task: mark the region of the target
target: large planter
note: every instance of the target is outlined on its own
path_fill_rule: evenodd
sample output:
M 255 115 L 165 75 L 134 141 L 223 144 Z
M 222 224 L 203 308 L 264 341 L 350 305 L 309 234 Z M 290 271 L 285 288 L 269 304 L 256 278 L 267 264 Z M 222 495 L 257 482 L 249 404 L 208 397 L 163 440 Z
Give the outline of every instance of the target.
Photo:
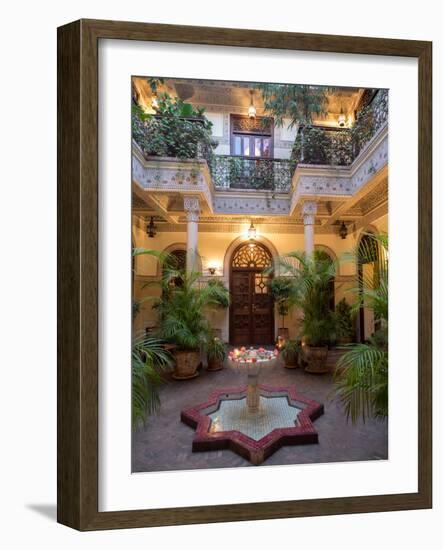
M 298 355 L 297 353 L 291 354 L 287 356 L 284 356 L 283 359 L 285 368 L 292 369 L 300 367 L 299 366 L 298 359 Z
M 284 339 L 284 340 L 288 340 L 289 338 L 289 328 L 278 328 L 278 336 Z
M 305 357 L 307 364 L 305 371 L 310 373 L 319 374 L 329 372 L 329 368 L 326 363 L 327 358 L 328 354 L 328 347 L 326 346 L 316 347 L 308 345 L 304 345 L 304 351 Z
M 175 367 L 173 372 L 172 377 L 177 380 L 183 380 L 190 379 L 195 377 L 199 374 L 197 370 L 200 363 L 200 351 L 187 351 L 177 350 L 174 352 L 175 362 Z
M 224 360 L 220 359 L 208 358 L 207 372 L 208 371 L 217 371 L 223 369 L 224 364 Z

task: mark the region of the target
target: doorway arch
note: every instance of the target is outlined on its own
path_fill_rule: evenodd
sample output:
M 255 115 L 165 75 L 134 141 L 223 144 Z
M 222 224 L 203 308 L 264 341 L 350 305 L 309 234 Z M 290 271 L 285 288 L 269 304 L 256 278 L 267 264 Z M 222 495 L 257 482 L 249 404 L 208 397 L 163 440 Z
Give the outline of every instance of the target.
M 265 345 L 274 343 L 274 304 L 267 284 L 272 275 L 266 271 L 274 266 L 272 254 L 266 245 L 257 241 L 240 243 L 233 251 L 230 259 L 229 284 L 231 296 L 230 317 L 230 343 L 234 345 Z
M 358 246 L 357 262 L 358 280 L 359 295 L 362 296 L 364 285 L 376 286 L 378 282 L 380 262 L 380 256 L 378 243 L 374 238 L 374 233 L 370 232 L 366 232 L 361 235 Z M 365 342 L 376 330 L 378 321 L 375 317 L 373 312 L 370 308 L 364 307 L 364 302 L 359 309 L 359 338 L 361 342 Z

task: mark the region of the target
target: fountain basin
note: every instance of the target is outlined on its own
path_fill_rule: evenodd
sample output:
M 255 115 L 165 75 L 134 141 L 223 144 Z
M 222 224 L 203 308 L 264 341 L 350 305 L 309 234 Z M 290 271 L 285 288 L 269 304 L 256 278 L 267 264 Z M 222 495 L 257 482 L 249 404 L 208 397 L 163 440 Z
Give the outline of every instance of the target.
M 182 411 L 180 420 L 196 430 L 192 445 L 193 452 L 204 452 L 214 450 L 229 449 L 256 465 L 261 464 L 283 445 L 318 444 L 318 434 L 313 425 L 313 421 L 324 413 L 324 408 L 322 404 L 297 394 L 295 386 L 283 387 L 274 387 L 266 385 L 258 385 L 259 393 L 259 405 L 257 411 L 252 411 L 246 406 L 247 386 L 219 389 L 212 392 L 206 402 Z

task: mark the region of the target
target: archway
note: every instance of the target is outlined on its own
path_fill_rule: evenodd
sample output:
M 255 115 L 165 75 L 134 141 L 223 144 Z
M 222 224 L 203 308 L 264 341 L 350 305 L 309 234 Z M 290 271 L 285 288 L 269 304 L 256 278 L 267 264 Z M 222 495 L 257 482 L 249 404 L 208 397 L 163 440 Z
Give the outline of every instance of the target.
M 364 287 L 373 287 L 378 284 L 380 255 L 377 241 L 372 237 L 372 233 L 364 233 L 361 237 L 358 247 L 358 254 L 357 263 L 359 290 L 360 296 L 362 296 Z M 359 310 L 359 338 L 361 342 L 366 341 L 376 330 L 378 321 L 374 315 L 372 309 L 365 307 L 363 302 Z
M 244 242 L 235 248 L 231 256 L 230 265 L 230 289 L 231 295 L 230 318 L 230 342 L 234 345 L 243 345 L 272 344 L 274 340 L 274 304 L 267 285 L 270 275 L 265 271 L 273 266 L 272 254 L 264 244 L 256 241 Z

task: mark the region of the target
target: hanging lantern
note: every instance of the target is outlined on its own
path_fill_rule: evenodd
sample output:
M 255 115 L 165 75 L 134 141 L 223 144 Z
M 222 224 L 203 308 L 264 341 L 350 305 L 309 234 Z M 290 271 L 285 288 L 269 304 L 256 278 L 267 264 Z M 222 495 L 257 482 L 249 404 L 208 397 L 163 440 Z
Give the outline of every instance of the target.
M 348 232 L 347 228 L 344 222 L 345 221 L 342 221 L 339 228 L 339 234 L 342 239 L 346 239 Z
M 149 238 L 154 238 L 157 232 L 156 231 L 156 225 L 155 227 L 153 216 L 151 216 L 150 219 L 149 224 L 147 224 L 147 229 L 146 231 Z
M 255 118 L 256 116 L 256 109 L 254 105 L 253 96 L 254 92 L 251 88 L 250 93 L 251 98 L 250 101 L 250 105 L 248 110 L 248 114 L 249 118 Z
M 249 240 L 253 240 L 256 238 L 257 232 L 255 227 L 254 226 L 252 220 L 249 228 L 248 231 L 248 236 Z

